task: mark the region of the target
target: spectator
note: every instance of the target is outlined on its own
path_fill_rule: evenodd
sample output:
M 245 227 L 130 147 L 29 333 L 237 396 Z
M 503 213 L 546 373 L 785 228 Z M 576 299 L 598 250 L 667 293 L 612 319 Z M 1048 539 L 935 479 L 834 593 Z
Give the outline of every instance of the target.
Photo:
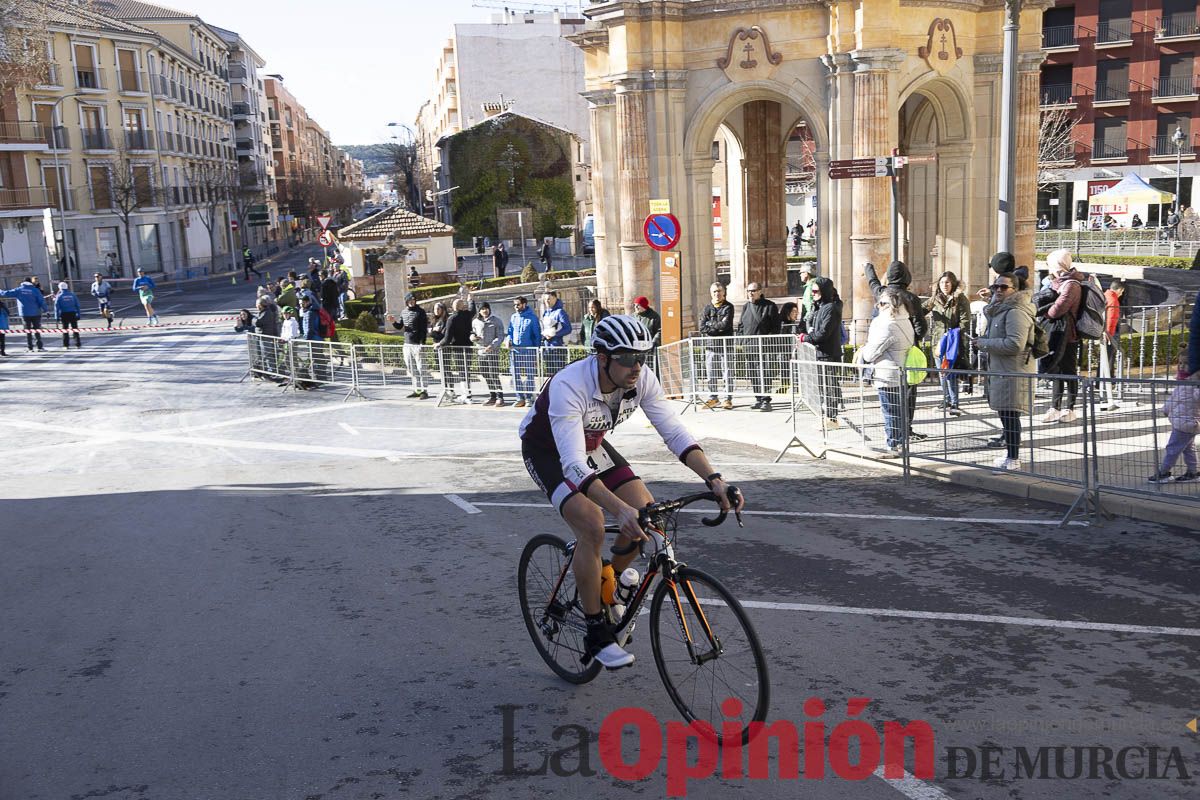
M 94 281 L 90 288 L 91 295 L 97 299 L 99 312 L 103 318 L 107 320 L 107 328 L 111 329 L 114 318 L 114 314 L 111 310 L 111 296 L 113 288 L 109 282 L 103 278 L 99 272 L 94 274 Z
M 747 285 L 748 301 L 743 307 L 737 330 L 739 335 L 750 336 L 765 336 L 778 334 L 780 329 L 779 307 L 772 301 L 768 299 L 758 283 L 753 282 Z M 768 362 L 777 363 L 778 359 L 764 353 L 761 345 L 749 353 L 750 361 L 747 365 L 750 371 L 752 387 L 756 394 L 753 409 L 765 412 L 772 410 L 769 388 L 772 377 L 768 371 Z
M 145 274 L 144 270 L 140 268 L 137 271 L 137 277 L 132 284 L 132 289 L 137 292 L 146 314 L 148 325 L 158 325 L 158 318 L 152 306 L 156 286 L 152 278 Z
M 923 304 L 923 311 L 929 314 L 930 339 L 935 345 L 934 353 L 943 395 L 942 401 L 937 407 L 956 417 L 961 414 L 959 407 L 959 375 L 955 370 L 969 369 L 968 355 L 971 335 L 971 317 L 970 304 L 961 290 L 959 280 L 953 272 L 947 271 L 939 278 L 932 297 Z M 953 358 L 948 357 L 952 348 Z M 957 342 L 951 342 L 956 336 Z
M 0 357 L 7 357 L 6 346 L 6 333 L 10 328 L 10 320 L 7 305 L 0 299 Z
M 537 354 L 536 350 L 541 340 L 540 323 L 536 314 L 528 306 L 526 298 L 522 296 L 514 300 L 514 312 L 509 319 L 505 344 L 512 350 L 511 359 L 517 403 L 513 404 L 515 408 L 522 408 L 533 402 L 533 393 Z
M 296 291 L 298 295 L 302 300 L 304 296 L 308 296 L 314 307 L 320 307 L 321 303 L 317 292 L 320 288 L 320 280 L 315 281 L 309 278 L 305 278 L 301 282 L 300 288 Z
M 1191 359 L 1188 346 L 1180 349 L 1177 376 L 1177 385 L 1173 388 L 1162 409 L 1171 424 L 1171 434 L 1166 446 L 1161 468 L 1147 480 L 1152 483 L 1163 483 L 1172 481 L 1172 469 L 1181 454 L 1184 460 L 1186 470 L 1183 475 L 1174 478 L 1174 482 L 1189 482 L 1200 480 L 1194 439 L 1200 430 L 1200 371 L 1188 372 Z
M 405 364 L 413 383 L 413 391 L 408 395 L 408 399 L 428 399 L 422 352 L 428 333 L 428 315 L 417 303 L 414 293 L 408 292 L 405 296 L 406 307 L 399 320 L 390 313 L 387 317 L 393 328 L 404 332 L 404 356 Z
M 472 401 L 470 390 L 469 358 L 472 344 L 472 315 L 464 298 L 456 298 L 453 302 L 453 312 L 450 316 L 446 326 L 446 334 L 436 347 L 440 350 L 445 390 L 453 402 L 469 405 Z M 455 386 L 462 381 L 464 385 L 462 392 L 455 394 Z
M 804 240 L 803 235 L 803 228 L 799 220 L 797 220 L 791 232 L 792 244 L 792 256 L 798 256 Z
M 1178 232 L 1181 221 L 1181 217 L 1178 210 L 1173 210 L 1168 216 L 1166 222 L 1166 235 L 1169 240 L 1174 240 L 1178 239 Z
M 339 299 L 341 291 L 334 273 L 339 271 L 332 270 L 325 273 L 325 276 L 320 285 L 320 295 L 322 308 L 332 317 L 336 319 L 338 315 Z
M 1074 269 L 1070 253 L 1064 248 L 1047 254 L 1047 264 L 1051 271 L 1051 293 L 1039 292 L 1039 313 L 1054 326 L 1060 345 L 1056 348 L 1055 336 L 1051 335 L 1051 353 L 1045 359 L 1048 363 L 1044 370 L 1046 374 L 1061 376 L 1053 379 L 1051 407 L 1039 420 L 1046 423 L 1061 422 L 1072 423 L 1078 418 L 1074 410 L 1078 388 L 1078 357 L 1079 339 L 1076 329 L 1076 321 L 1082 299 L 1082 281 L 1086 280 L 1085 276 Z M 1062 408 L 1065 387 L 1067 398 L 1066 410 Z
M 309 270 L 307 276 L 309 283 L 309 288 L 315 292 L 319 288 L 321 281 L 321 261 L 315 258 L 309 258 Z
M 842 323 L 843 304 L 831 280 L 827 278 L 817 277 L 810 288 L 813 301 L 813 310 L 802 324 L 803 331 L 799 339 L 814 346 L 819 364 L 817 368 L 821 375 L 821 386 L 825 410 L 825 427 L 838 428 L 837 414 L 841 404 L 840 369 L 834 366 L 843 360 Z
M 929 330 L 922 311 L 920 299 L 907 289 L 911 282 L 911 273 L 903 261 L 892 261 L 885 272 L 886 288 L 895 288 L 899 291 L 914 330 L 915 341 L 919 343 L 925 340 Z M 874 265 L 867 261 L 864 265 L 864 273 L 867 278 L 869 287 L 877 301 L 885 287 L 879 280 Z
M 543 314 L 540 321 L 543 348 L 548 348 L 544 355 L 547 375 L 553 375 L 566 364 L 566 352 L 563 348 L 565 337 L 570 334 L 572 327 L 568 316 L 556 292 L 548 290 L 543 297 Z
M 27 347 L 30 352 L 34 351 L 35 342 L 38 351 L 44 351 L 40 330 L 41 326 L 41 317 L 47 309 L 47 304 L 35 277 L 31 276 L 14 289 L 0 290 L 0 297 L 13 297 L 17 302 L 18 315 L 22 317 L 27 340 Z
M 1048 230 L 1051 226 L 1050 220 L 1049 220 L 1047 215 L 1043 214 L 1038 221 L 1037 226 L 1037 230 Z
M 544 265 L 544 271 L 550 271 L 552 268 L 552 247 L 550 238 L 545 238 L 539 250 L 539 262 Z
M 588 304 L 588 308 L 581 323 L 580 336 L 580 344 L 585 347 L 590 347 L 591 343 L 591 337 L 596 323 L 610 314 L 602 307 L 598 299 L 593 298 Z
M 301 332 L 299 324 L 296 318 L 296 309 L 291 306 L 283 307 L 284 320 L 281 329 L 280 337 L 286 341 L 300 338 Z
M 656 348 L 661 345 L 661 318 L 658 312 L 651 308 L 649 299 L 644 296 L 639 296 L 634 299 L 631 315 L 637 318 L 650 332 L 653 338 L 653 344 Z
M 294 308 L 298 303 L 298 298 L 296 289 L 293 280 L 289 278 L 282 281 L 280 285 L 280 291 L 277 297 L 278 304 L 282 307 L 290 307 Z
M 300 321 L 302 337 L 310 341 L 322 341 L 320 321 L 319 305 L 313 301 L 311 296 L 307 294 L 301 298 L 301 308 Z
M 257 301 L 256 308 L 259 313 L 253 325 L 261 335 L 271 337 L 280 337 L 280 324 L 279 309 L 273 298 L 268 300 L 268 296 L 262 296 Z
M 242 309 L 239 313 L 235 324 L 234 331 L 238 333 L 253 333 L 256 327 L 254 314 L 246 309 Z
M 1144 222 L 1137 213 L 1134 213 L 1130 225 L 1131 229 L 1138 229 L 1144 227 Z
M 433 315 L 429 325 L 429 331 L 430 337 L 435 345 L 441 344 L 446 334 L 446 331 L 449 320 L 449 316 L 445 304 L 441 302 L 436 302 L 434 308 Z
M 1105 326 L 1100 349 L 1100 377 L 1102 381 L 1099 388 L 1107 395 L 1107 401 L 1099 410 L 1108 411 L 1121 408 L 1115 398 L 1113 378 L 1115 374 L 1119 340 L 1118 327 L 1120 319 L 1120 301 L 1126 290 L 1126 283 L 1120 279 L 1114 279 L 1104 293 L 1105 301 Z M 1104 381 L 1105 377 L 1111 380 Z
M 502 335 L 499 322 L 491 313 L 490 304 L 485 302 L 480 305 L 478 313 L 473 321 L 471 338 L 477 349 L 479 370 L 489 390 L 489 399 L 483 404 L 487 406 L 503 407 L 505 403 L 499 375 L 499 351 Z
M 699 332 L 705 337 L 706 367 L 710 397 L 704 404 L 709 409 L 715 408 L 718 404 L 718 375 L 722 376 L 725 393 L 725 400 L 722 407 L 727 410 L 732 410 L 733 377 L 730 368 L 730 348 L 727 338 L 733 335 L 734 306 L 726 300 L 725 286 L 715 281 L 710 287 L 711 302 L 704 307 L 699 324 Z
M 912 324 L 908 316 L 908 305 L 902 289 L 892 286 L 881 291 L 876 306 L 877 314 L 871 321 L 866 342 L 859 352 L 862 362 L 873 366 L 873 381 L 877 387 L 884 422 L 886 446 L 882 454 L 887 457 L 899 455 L 908 431 L 905 390 L 902 375 L 908 352 L 915 342 Z M 916 387 L 907 387 L 908 392 L 914 391 Z
M 73 334 L 76 347 L 80 349 L 81 345 L 78 322 L 81 314 L 81 306 L 77 297 L 70 289 L 69 284 L 65 281 L 58 284 L 59 291 L 54 297 L 55 315 L 64 331 L 62 335 L 64 349 L 69 349 L 69 335 L 65 329 L 73 329 Z
M 498 241 L 493 249 L 492 256 L 494 273 L 495 277 L 505 277 L 506 269 L 509 257 L 507 250 L 503 241 Z
M 1021 267 L 1012 271 L 998 274 L 991 287 L 990 302 L 984 312 L 988 322 L 985 332 L 976 342 L 978 349 L 987 355 L 990 374 L 987 383 L 988 406 L 999 414 L 1003 432 L 999 440 L 988 443 L 1005 447 L 1007 452 L 995 461 L 994 466 L 999 470 L 1020 470 L 1021 416 L 1031 412 L 1036 368 L 1032 353 L 1035 330 L 1034 310 L 1027 289 L 1028 269 Z
M 810 262 L 803 262 L 800 268 L 800 275 L 801 285 L 799 293 L 800 299 L 801 311 L 800 315 L 801 319 L 807 319 L 813 308 L 813 301 L 811 291 L 813 278 L 816 276 L 814 265 Z
M 337 319 L 343 320 L 348 318 L 345 312 L 345 302 L 351 295 L 350 275 L 345 269 L 339 269 L 334 270 L 334 277 L 338 287 L 338 310 Z
M 780 318 L 781 332 L 784 333 L 796 334 L 800 333 L 800 307 L 797 303 L 789 301 L 780 306 Z

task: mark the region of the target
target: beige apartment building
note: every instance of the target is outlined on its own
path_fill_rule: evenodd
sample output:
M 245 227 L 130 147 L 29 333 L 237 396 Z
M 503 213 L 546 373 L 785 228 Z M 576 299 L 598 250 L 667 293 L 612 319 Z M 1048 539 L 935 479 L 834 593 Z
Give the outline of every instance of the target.
M 234 163 L 226 46 L 216 31 L 195 16 L 137 2 L 104 2 L 104 13 L 55 0 L 46 0 L 51 18 L 46 30 L 30 32 L 46 49 L 50 64 L 42 82 L 3 97 L 3 122 L 0 126 L 0 218 L 5 230 L 0 276 L 8 279 L 27 273 L 81 279 L 97 270 L 127 278 L 137 267 L 174 273 L 209 266 L 214 251 L 219 261 L 230 251 L 228 215 L 222 212 L 211 235 L 199 219 L 212 190 L 194 185 L 194 177 Z

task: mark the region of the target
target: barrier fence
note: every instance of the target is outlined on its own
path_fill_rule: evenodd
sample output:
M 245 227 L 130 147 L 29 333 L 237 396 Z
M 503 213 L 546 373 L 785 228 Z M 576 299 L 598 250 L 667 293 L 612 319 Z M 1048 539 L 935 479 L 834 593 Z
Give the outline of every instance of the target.
M 731 397 L 743 409 L 750 399 L 766 398 L 790 411 L 791 440 L 782 451 L 799 444 L 817 457 L 829 451 L 901 462 L 906 475 L 925 462 L 999 471 L 1075 487 L 1080 495 L 1068 516 L 1097 509 L 1102 491 L 1200 502 L 1200 481 L 1151 483 L 1146 479 L 1159 472 L 1172 430 L 1161 406 L 1184 382 L 1146 378 L 1094 378 L 980 371 L 917 370 L 925 379 L 910 386 L 902 373 L 899 387 L 881 387 L 871 365 L 817 360 L 815 348 L 791 335 L 751 337 L 691 338 L 660 347 L 650 360 L 668 397 L 684 401 L 684 411 L 715 407 Z M 510 404 L 520 399 L 530 403 L 553 373 L 591 352 L 580 346 L 483 350 L 479 348 L 394 344 L 357 344 L 280 339 L 249 334 L 249 374 L 299 389 L 329 386 L 360 395 L 363 389 L 399 388 L 426 392 L 441 405 L 480 402 L 498 392 Z M 988 383 L 997 379 L 1013 380 L 1028 410 L 1008 415 L 1009 441 L 1000 415 L 987 404 Z M 1061 408 L 1073 412 L 1057 422 L 1044 419 L 1052 403 L 1055 381 L 1060 382 Z M 1006 455 L 1013 429 L 1018 431 L 1015 463 L 996 465 Z M 1175 476 L 1186 469 L 1180 459 Z

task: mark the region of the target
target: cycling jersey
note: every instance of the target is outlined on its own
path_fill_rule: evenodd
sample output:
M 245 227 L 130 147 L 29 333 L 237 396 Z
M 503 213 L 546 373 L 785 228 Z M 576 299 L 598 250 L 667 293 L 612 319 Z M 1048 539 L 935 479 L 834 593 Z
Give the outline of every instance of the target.
M 666 401 L 658 378 L 649 367 L 642 367 L 635 387 L 619 396 L 619 403 L 614 399 L 615 408 L 600 388 L 598 359 L 592 355 L 563 368 L 550 379 L 521 423 L 520 434 L 524 447 L 556 453 L 560 461 L 564 478 L 572 491 L 585 493 L 590 482 L 598 476 L 594 458 L 589 464 L 589 457 L 601 449 L 605 434 L 627 419 L 640 407 L 672 452 L 683 462 L 691 450 L 700 448 L 697 441 L 681 422 L 676 412 Z

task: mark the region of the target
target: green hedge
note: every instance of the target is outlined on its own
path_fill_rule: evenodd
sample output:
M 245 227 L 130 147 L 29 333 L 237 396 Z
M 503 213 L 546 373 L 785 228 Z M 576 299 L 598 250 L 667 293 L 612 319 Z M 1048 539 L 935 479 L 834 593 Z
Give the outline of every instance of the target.
M 1181 269 L 1190 269 L 1193 262 L 1192 258 L 1165 256 L 1143 256 L 1097 255 L 1081 253 L 1072 255 L 1074 261 L 1081 263 L 1168 268 Z M 1047 253 L 1035 253 L 1035 259 L 1045 260 Z
M 794 265 L 807 262 L 814 263 L 818 260 L 815 255 L 809 254 L 810 255 L 788 256 L 786 262 L 790 265 Z M 714 262 L 714 267 L 729 267 L 731 262 L 727 259 L 719 259 Z
M 435 297 L 450 295 L 457 292 L 461 283 L 450 283 L 416 287 L 411 290 L 419 303 Z M 375 295 L 365 295 L 353 300 L 346 300 L 345 307 L 347 316 L 351 319 L 357 319 L 362 312 L 370 312 L 375 306 Z M 484 278 L 482 288 L 495 288 L 521 284 L 521 275 L 511 275 L 500 278 Z M 596 274 L 594 270 L 562 270 L 543 273 L 552 280 L 560 280 Z M 468 284 L 473 291 L 479 288 L 479 281 L 472 281 Z

